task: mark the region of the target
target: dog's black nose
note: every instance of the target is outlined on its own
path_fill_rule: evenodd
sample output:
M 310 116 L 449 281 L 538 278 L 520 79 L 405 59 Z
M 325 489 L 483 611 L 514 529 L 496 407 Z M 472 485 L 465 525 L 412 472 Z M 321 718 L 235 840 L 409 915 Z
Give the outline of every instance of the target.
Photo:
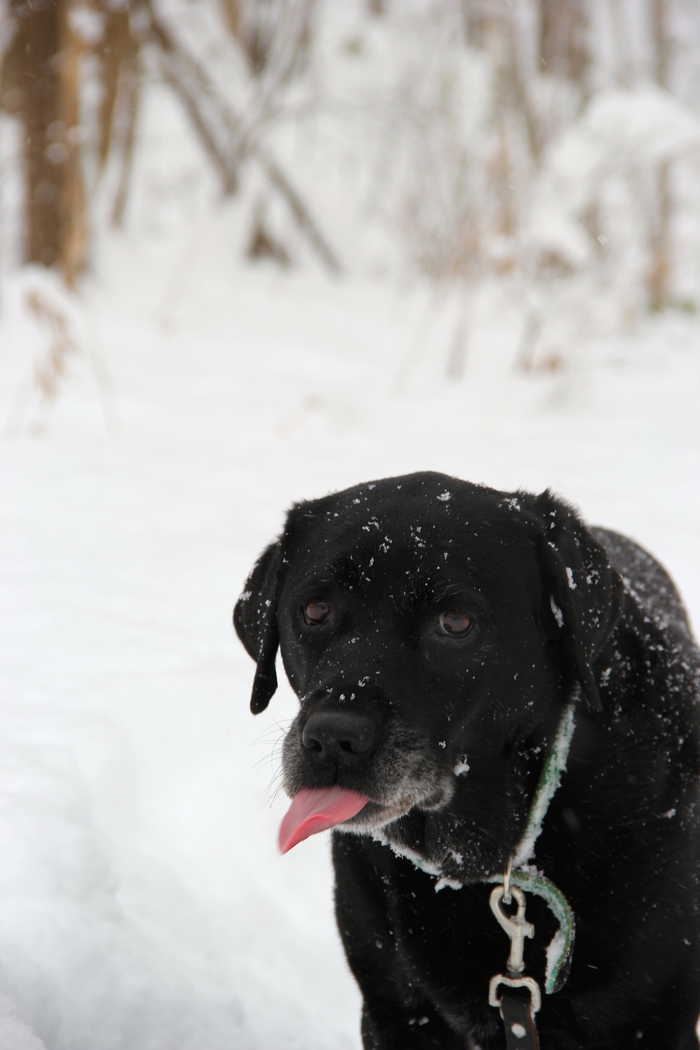
M 302 732 L 302 743 L 307 750 L 329 758 L 340 758 L 364 754 L 369 751 L 374 744 L 376 729 L 374 722 L 368 716 L 355 712 L 323 711 L 311 714 Z

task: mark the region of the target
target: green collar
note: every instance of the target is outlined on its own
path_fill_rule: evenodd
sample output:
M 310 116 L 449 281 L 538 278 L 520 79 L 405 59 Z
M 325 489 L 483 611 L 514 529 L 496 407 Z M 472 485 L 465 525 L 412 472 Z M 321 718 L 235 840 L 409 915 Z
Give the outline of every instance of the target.
M 545 760 L 528 816 L 525 831 L 509 863 L 509 874 L 491 876 L 483 881 L 500 885 L 508 882 L 525 892 L 531 892 L 544 900 L 560 925 L 546 951 L 545 991 L 550 994 L 559 990 L 567 980 L 573 947 L 575 928 L 574 914 L 563 893 L 532 864 L 536 841 L 542 830 L 543 821 L 566 768 L 575 726 L 574 708 L 579 695 L 577 689 L 562 717 L 555 739 Z M 389 846 L 393 851 L 411 861 L 416 868 L 437 878 L 435 892 L 447 887 L 461 889 L 463 884 L 453 879 L 445 877 L 437 866 L 424 860 L 410 850 L 405 851 Z

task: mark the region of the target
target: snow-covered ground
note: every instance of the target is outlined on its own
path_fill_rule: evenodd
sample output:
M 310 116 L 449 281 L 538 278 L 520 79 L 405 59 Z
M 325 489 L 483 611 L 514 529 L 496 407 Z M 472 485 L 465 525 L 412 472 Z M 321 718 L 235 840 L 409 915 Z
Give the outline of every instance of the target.
M 519 376 L 511 367 L 521 323 L 505 289 L 485 289 L 472 313 L 465 372 L 460 383 L 444 378 L 457 303 L 421 288 L 241 266 L 222 249 L 197 266 L 188 235 L 165 243 L 108 240 L 73 312 L 79 344 L 53 404 L 43 405 L 24 381 L 42 339 L 22 304 L 33 286 L 50 302 L 58 295 L 46 278 L 26 271 L 4 280 L 0 318 L 0 460 L 2 472 L 0 710 L 0 1046 L 5 1050 L 262 1050 L 357 1050 L 359 1003 L 334 931 L 327 835 L 310 840 L 282 859 L 275 850 L 276 827 L 286 807 L 276 790 L 277 744 L 295 705 L 286 684 L 257 720 L 247 710 L 253 667 L 230 628 L 231 609 L 253 559 L 279 529 L 288 503 L 373 477 L 431 467 L 498 487 L 553 488 L 578 504 L 589 519 L 630 533 L 662 558 L 679 582 L 697 626 L 700 620 L 698 455 L 700 451 L 700 328 L 695 320 L 661 316 L 616 341 L 592 346 L 565 371 L 538 377 Z
M 335 934 L 327 835 L 312 838 L 281 859 L 274 843 L 286 805 L 277 788 L 278 744 L 296 705 L 286 683 L 257 720 L 247 710 L 254 668 L 230 626 L 232 607 L 256 555 L 280 528 L 288 504 L 373 477 L 432 468 L 505 489 L 551 487 L 579 505 L 587 519 L 628 532 L 667 563 L 700 627 L 700 411 L 700 323 L 692 314 L 657 315 L 620 332 L 621 320 L 641 317 L 639 276 L 647 263 L 634 237 L 599 266 L 583 258 L 580 214 L 590 195 L 601 193 L 650 152 L 689 156 L 676 233 L 681 300 L 697 300 L 697 139 L 696 120 L 659 97 L 653 110 L 620 93 L 607 94 L 553 154 L 535 198 L 530 247 L 556 248 L 578 275 L 571 283 L 528 284 L 510 277 L 469 290 L 434 288 L 406 277 L 412 228 L 420 249 L 427 233 L 406 201 L 419 200 L 438 228 L 455 224 L 454 200 L 433 183 L 446 158 L 438 152 L 447 19 L 427 21 L 435 47 L 417 47 L 411 4 L 404 25 L 365 19 L 365 4 L 333 4 L 290 115 L 269 128 L 271 147 L 341 259 L 346 276 L 331 280 L 257 172 L 246 169 L 238 197 L 222 205 L 212 171 L 183 115 L 151 69 L 143 98 L 126 230 L 105 235 L 106 186 L 95 196 L 93 268 L 71 299 L 44 273 L 11 270 L 20 217 L 16 130 L 0 120 L 0 232 L 0 862 L 0 1050 L 359 1050 L 359 1000 Z M 488 73 L 477 53 L 460 53 L 454 73 L 469 150 L 486 142 L 478 128 Z M 266 221 L 292 251 L 290 270 L 242 263 L 254 213 L 261 201 Z M 527 376 L 514 367 L 529 317 L 543 323 L 538 357 L 563 367 Z M 213 55 L 236 95 L 232 43 L 214 35 Z M 622 226 L 639 201 L 612 185 L 614 209 Z M 37 365 L 56 396 L 42 400 L 33 377 Z M 49 357 L 52 323 L 62 374 Z

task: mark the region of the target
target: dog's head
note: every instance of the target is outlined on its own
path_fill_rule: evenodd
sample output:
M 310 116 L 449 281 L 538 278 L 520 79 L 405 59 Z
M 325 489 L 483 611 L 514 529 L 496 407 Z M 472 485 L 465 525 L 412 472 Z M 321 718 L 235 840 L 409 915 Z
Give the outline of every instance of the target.
M 257 664 L 251 706 L 256 713 L 265 708 L 276 688 L 275 658 L 279 647 L 286 672 L 302 706 L 285 739 L 283 764 L 286 791 L 292 796 L 304 789 L 340 785 L 370 800 L 344 828 L 383 835 L 397 847 L 414 849 L 448 869 L 458 867 L 460 877 L 478 877 L 495 870 L 516 842 L 527 815 L 526 785 L 535 777 L 567 700 L 577 686 L 590 709 L 599 709 L 601 702 L 593 664 L 620 616 L 622 585 L 604 550 L 569 506 L 549 494 L 503 493 L 438 474 L 422 473 L 373 482 L 292 507 L 282 537 L 266 549 L 254 568 L 233 613 L 237 633 Z

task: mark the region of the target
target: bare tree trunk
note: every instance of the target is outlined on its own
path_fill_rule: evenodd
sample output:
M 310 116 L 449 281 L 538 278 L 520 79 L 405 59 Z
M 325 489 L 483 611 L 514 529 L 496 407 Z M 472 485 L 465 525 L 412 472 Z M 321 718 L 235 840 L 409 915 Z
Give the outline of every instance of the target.
M 59 196 L 58 203 L 60 234 L 58 265 L 68 285 L 72 286 L 86 263 L 88 244 L 88 225 L 85 189 L 82 168 L 82 138 L 80 124 L 80 74 L 84 43 L 70 25 L 71 0 L 64 0 L 58 3 L 59 52 L 57 56 L 59 67 L 59 119 L 63 127 L 63 143 L 65 151 L 62 174 L 58 184 Z
M 241 39 L 241 27 L 242 17 L 240 0 L 220 0 L 220 7 L 224 21 L 229 31 L 233 37 L 239 40 Z
M 121 133 L 113 133 L 112 140 L 117 147 L 121 146 L 121 165 L 119 179 L 112 210 L 111 221 L 113 226 L 118 228 L 123 225 L 132 167 L 141 89 L 138 51 L 134 49 L 129 57 L 127 71 L 123 74 L 120 95 L 120 106 L 124 120 Z
M 487 28 L 494 71 L 494 94 L 492 106 L 493 148 L 489 161 L 489 173 L 491 193 L 495 204 L 495 233 L 508 239 L 516 233 L 518 221 L 518 208 L 516 178 L 516 167 L 513 156 L 513 132 L 518 126 L 522 127 L 533 161 L 537 167 L 541 151 L 540 133 L 527 86 L 522 74 L 517 28 L 514 22 L 515 15 L 506 0 L 498 0 L 489 11 Z
M 655 309 L 661 309 L 668 303 L 671 265 L 671 233 L 672 215 L 671 170 L 670 162 L 662 160 L 654 174 L 656 198 L 650 233 L 651 262 L 648 277 L 648 292 L 650 305 Z M 668 88 L 670 67 L 670 55 L 669 22 L 670 0 L 652 0 L 652 28 L 655 53 L 655 79 L 660 86 Z
M 36 262 L 51 266 L 57 263 L 60 249 L 57 176 L 62 166 L 63 145 L 52 133 L 59 128 L 59 78 L 53 61 L 58 49 L 59 21 L 57 6 L 51 5 L 33 5 L 23 0 L 12 0 L 10 7 L 11 23 L 14 27 L 14 36 L 6 52 L 3 67 L 3 95 L 4 107 L 19 118 L 24 130 L 24 173 L 25 195 L 24 254 L 25 262 Z
M 627 22 L 627 14 L 626 9 L 620 0 L 608 0 L 608 15 L 611 26 L 611 38 L 613 47 L 616 78 L 617 83 L 624 87 L 630 87 L 634 79 L 634 65 L 631 50 L 629 43 L 630 37 L 630 31 Z
M 84 264 L 87 239 L 85 197 L 80 164 L 79 107 L 79 72 L 82 44 L 68 25 L 71 0 L 42 1 L 30 0 L 10 0 L 10 22 L 15 32 L 4 56 L 2 75 L 3 107 L 20 119 L 24 132 L 24 174 L 25 194 L 24 261 L 58 267 L 70 284 Z
M 656 172 L 656 215 L 651 232 L 651 263 L 648 279 L 648 289 L 650 305 L 655 309 L 661 309 L 668 303 L 671 265 L 671 232 L 672 202 L 670 184 L 670 163 L 661 162 Z
M 467 45 L 479 49 L 483 48 L 486 44 L 488 23 L 487 6 L 488 0 L 462 0 L 461 5 L 465 36 Z
M 518 11 L 505 0 L 499 0 L 492 8 L 489 30 L 492 36 L 491 52 L 494 57 L 497 99 L 497 105 L 503 105 L 514 113 L 522 124 L 534 163 L 538 167 L 544 145 L 542 130 L 533 103 L 532 94 L 523 67 L 521 31 L 517 21 Z
M 102 93 L 99 111 L 99 138 L 98 153 L 100 170 L 103 170 L 109 154 L 116 106 L 123 70 L 133 53 L 134 43 L 131 35 L 129 10 L 125 7 L 107 7 L 104 13 L 104 28 L 101 45 L 97 55 L 100 66 Z
M 499 108 L 496 113 L 496 143 L 490 169 L 493 177 L 493 191 L 497 204 L 497 212 L 495 230 L 499 237 L 509 238 L 515 235 L 516 226 L 513 165 L 511 159 L 507 125 L 507 115 L 503 108 Z
M 589 0 L 540 0 L 539 64 L 541 72 L 559 75 L 585 86 L 591 58 L 588 36 Z

